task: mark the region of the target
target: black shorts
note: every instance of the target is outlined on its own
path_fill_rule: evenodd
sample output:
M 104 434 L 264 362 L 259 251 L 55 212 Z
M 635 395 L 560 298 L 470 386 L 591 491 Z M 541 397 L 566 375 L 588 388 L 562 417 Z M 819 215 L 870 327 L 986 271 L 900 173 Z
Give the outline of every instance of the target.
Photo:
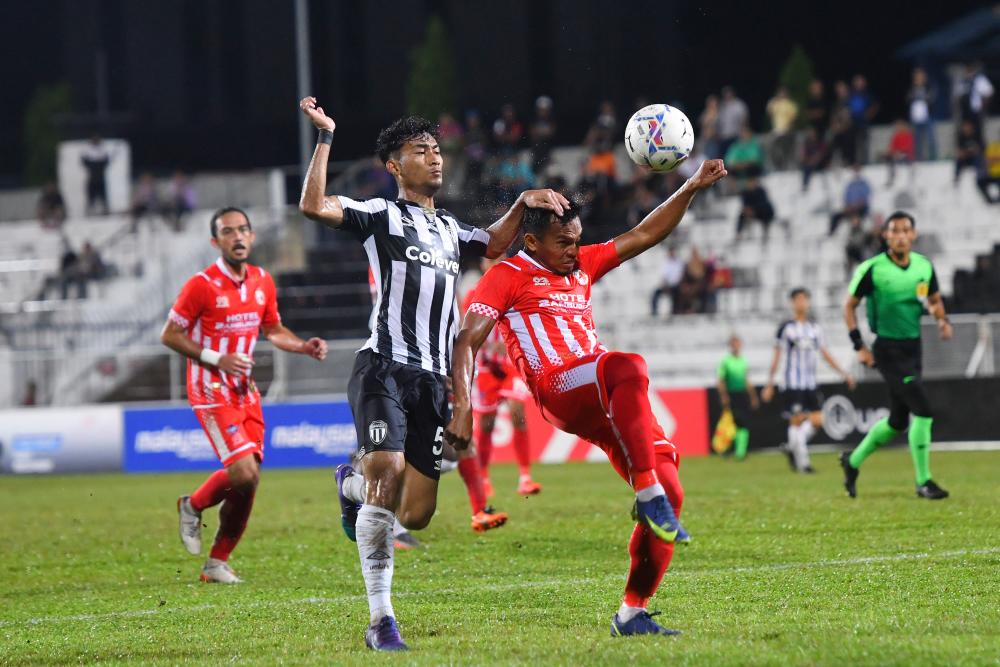
M 821 392 L 816 389 L 787 389 L 782 392 L 782 396 L 784 407 L 784 417 L 805 413 L 817 412 L 821 410 L 824 398 Z
M 366 349 L 358 353 L 348 388 L 348 395 L 355 423 L 359 448 L 359 457 L 370 451 L 403 451 L 407 463 L 431 479 L 439 480 L 443 446 L 443 432 L 450 415 L 445 377 L 415 366 L 403 364 Z
M 877 338 L 873 346 L 873 353 L 876 367 L 888 385 L 890 400 L 889 426 L 897 430 L 903 430 L 908 427 L 910 414 L 923 417 L 933 417 L 922 379 L 922 347 L 919 339 L 903 340 Z
M 749 426 L 749 422 L 751 410 L 749 395 L 746 391 L 733 391 L 729 393 L 730 399 L 730 407 L 733 417 L 735 425 L 740 428 L 745 428 Z

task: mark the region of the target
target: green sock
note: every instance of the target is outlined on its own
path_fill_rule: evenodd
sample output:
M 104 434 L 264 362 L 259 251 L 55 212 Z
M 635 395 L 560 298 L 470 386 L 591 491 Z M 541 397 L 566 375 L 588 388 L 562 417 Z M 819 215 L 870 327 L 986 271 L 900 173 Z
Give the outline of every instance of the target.
M 913 416 L 908 435 L 909 445 L 916 475 L 916 482 L 918 486 L 924 484 L 932 478 L 929 465 L 929 449 L 931 441 L 931 429 L 933 418 L 927 417 Z
M 852 452 L 849 459 L 850 465 L 855 468 L 860 468 L 861 463 L 880 446 L 887 443 L 900 432 L 890 426 L 887 418 L 883 418 L 871 427 L 869 431 L 861 442 Z
M 743 460 L 747 453 L 749 438 L 749 429 L 742 427 L 736 429 L 736 432 L 734 438 L 734 456 L 736 460 Z

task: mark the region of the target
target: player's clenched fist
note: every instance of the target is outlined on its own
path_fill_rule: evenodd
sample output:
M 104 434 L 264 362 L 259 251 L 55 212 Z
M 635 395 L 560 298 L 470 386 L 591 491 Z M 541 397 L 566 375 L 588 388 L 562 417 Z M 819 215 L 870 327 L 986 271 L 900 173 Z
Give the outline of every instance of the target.
M 322 108 L 318 106 L 316 98 L 311 96 L 303 98 L 300 102 L 300 108 L 303 112 L 313 123 L 317 129 L 323 129 L 331 131 L 335 130 L 335 123 L 332 118 L 326 115 Z
M 725 168 L 723 160 L 719 159 L 710 159 L 703 162 L 699 167 L 695 174 L 690 177 L 689 183 L 696 188 L 700 189 L 709 187 L 726 176 L 728 172 Z
M 327 355 L 328 347 L 326 341 L 320 338 L 314 337 L 305 342 L 303 348 L 303 353 L 317 360 L 321 361 L 325 359 Z
M 469 446 L 472 436 L 472 427 L 473 423 L 471 411 L 456 410 L 444 433 L 444 438 L 445 442 L 460 451 L 465 449 Z

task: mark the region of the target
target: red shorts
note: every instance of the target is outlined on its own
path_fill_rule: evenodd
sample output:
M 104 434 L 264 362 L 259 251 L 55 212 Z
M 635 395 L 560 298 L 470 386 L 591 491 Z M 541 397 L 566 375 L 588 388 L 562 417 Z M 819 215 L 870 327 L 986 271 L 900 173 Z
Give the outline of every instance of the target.
M 477 373 L 475 389 L 473 393 L 473 408 L 475 412 L 484 413 L 495 413 L 499 406 L 500 401 L 507 399 L 523 402 L 531 398 L 531 392 L 516 370 L 511 366 L 504 366 L 507 373 L 505 378 L 501 379 L 486 369 Z
M 622 354 L 614 352 L 606 352 L 583 357 L 540 378 L 536 385 L 535 399 L 545 419 L 561 430 L 575 435 L 599 447 L 606 453 L 615 469 L 626 481 L 630 479 L 627 454 L 609 414 L 608 394 L 603 382 L 603 365 L 611 355 Z M 662 427 L 653 417 L 653 441 L 654 451 L 657 456 L 665 456 L 677 466 L 679 459 L 675 445 L 667 438 Z
M 239 459 L 252 454 L 256 456 L 259 461 L 263 461 L 263 447 L 265 427 L 260 402 L 253 405 L 237 408 L 228 406 L 204 408 L 196 406 L 194 410 L 216 454 L 225 467 Z

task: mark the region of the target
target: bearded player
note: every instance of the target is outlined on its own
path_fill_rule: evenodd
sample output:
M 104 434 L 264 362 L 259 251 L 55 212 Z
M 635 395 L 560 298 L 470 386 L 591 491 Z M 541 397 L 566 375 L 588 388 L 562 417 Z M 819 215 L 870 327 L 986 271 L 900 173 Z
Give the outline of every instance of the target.
M 638 520 L 629 543 L 631 562 L 623 603 L 611 623 L 612 636 L 678 633 L 658 625 L 645 610 L 671 560 L 675 541 L 690 540 L 678 520 L 684 494 L 677 474 L 678 454 L 653 416 L 648 396 L 649 381 L 645 362 L 639 355 L 608 351 L 597 339 L 591 308 L 591 285 L 612 269 L 663 241 L 676 228 L 697 192 L 711 186 L 727 174 L 722 160 L 706 160 L 678 191 L 646 217 L 638 226 L 608 242 L 580 247 L 582 229 L 578 211 L 573 208 L 561 214 L 527 211 L 523 219 L 524 250 L 494 267 L 480 281 L 455 346 L 453 364 L 455 399 L 453 416 L 444 437 L 458 449 L 468 446 L 472 433 L 471 393 L 475 356 L 497 323 L 513 360 L 546 419 L 559 428 L 600 446 L 635 493 L 634 517 Z
M 259 393 L 252 377 L 253 353 L 260 329 L 276 348 L 324 360 L 328 345 L 319 337 L 304 341 L 280 323 L 274 281 L 265 270 L 247 263 L 255 238 L 248 215 L 234 206 L 218 210 L 210 219 L 212 245 L 220 251 L 220 259 L 188 280 L 171 310 L 160 338 L 164 345 L 187 357 L 187 388 L 189 401 L 224 468 L 213 473 L 194 493 L 178 498 L 179 526 L 181 541 L 192 556 L 201 553 L 202 511 L 221 503 L 218 533 L 200 576 L 203 582 L 240 583 L 228 562 L 245 529 L 253 505 L 263 457 L 264 424 Z

